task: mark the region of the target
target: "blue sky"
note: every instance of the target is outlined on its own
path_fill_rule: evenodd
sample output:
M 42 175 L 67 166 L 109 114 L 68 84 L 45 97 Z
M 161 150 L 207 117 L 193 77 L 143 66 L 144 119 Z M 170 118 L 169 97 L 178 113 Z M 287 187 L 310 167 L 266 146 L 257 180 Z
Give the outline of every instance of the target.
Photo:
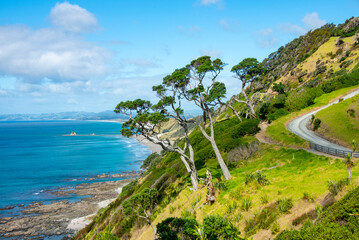
M 185 65 L 195 58 L 204 55 L 221 58 L 227 65 L 219 79 L 226 83 L 230 96 L 240 91 L 238 82 L 231 77 L 230 68 L 246 57 L 254 57 L 262 60 L 281 46 L 312 29 L 319 27 L 326 23 L 342 23 L 359 12 L 359 0 L 327 1 L 251 1 L 229 0 L 153 0 L 149 1 L 111 0 L 101 1 L 89 0 L 65 1 L 37 0 L 33 1 L 3 0 L 0 3 L 0 114 L 17 113 L 41 113 L 71 111 L 91 111 L 95 112 L 113 109 L 119 101 L 140 98 L 156 101 L 155 95 L 151 90 L 151 86 L 159 84 L 164 76 Z

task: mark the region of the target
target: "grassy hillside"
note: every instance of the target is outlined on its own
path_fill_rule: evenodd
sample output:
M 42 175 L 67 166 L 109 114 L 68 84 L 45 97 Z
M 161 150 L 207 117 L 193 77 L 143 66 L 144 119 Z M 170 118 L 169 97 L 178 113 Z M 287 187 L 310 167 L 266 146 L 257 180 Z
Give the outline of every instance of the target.
M 166 233 L 167 239 L 208 239 L 205 234 L 225 229 L 210 239 L 239 239 L 238 229 L 241 237 L 257 239 L 272 239 L 284 230 L 298 229 L 315 224 L 323 216 L 322 211 L 341 198 L 349 191 L 359 185 L 359 166 L 353 167 L 353 178 L 351 182 L 347 182 L 347 169 L 341 159 L 315 155 L 304 150 L 290 149 L 306 147 L 309 143 L 286 130 L 286 124 L 293 118 L 326 104 L 359 87 L 359 41 L 355 34 L 359 28 L 359 18 L 353 18 L 341 25 L 328 24 L 294 40 L 271 55 L 261 63 L 267 70 L 246 89 L 249 97 L 260 95 L 255 108 L 257 118 L 240 121 L 233 115 L 232 110 L 223 107 L 216 110 L 215 139 L 222 156 L 230 171 L 233 179 L 223 182 L 222 172 L 209 141 L 205 139 L 195 123 L 191 127 L 190 141 L 195 153 L 194 159 L 199 178 L 205 178 L 207 169 L 212 172 L 216 200 L 213 205 L 204 204 L 207 192 L 205 187 L 195 192 L 190 191 L 191 181 L 177 153 L 165 153 L 161 155 L 151 155 L 145 162 L 148 169 L 139 179 L 126 186 L 118 199 L 96 215 L 92 223 L 80 232 L 74 239 L 153 239 L 154 231 L 145 220 L 129 212 L 128 208 L 135 208 L 134 203 L 128 199 L 141 199 L 141 194 L 150 188 L 156 192 L 151 220 L 154 225 L 160 224 L 158 230 Z M 343 111 L 337 110 L 321 113 L 317 117 L 322 118 L 323 124 L 319 131 L 325 132 L 326 128 L 339 129 L 330 125 L 338 122 L 332 118 L 342 117 L 340 133 L 332 133 L 339 139 L 348 134 L 359 134 L 350 130 L 350 125 L 357 126 L 359 112 L 358 105 L 345 101 L 340 104 Z M 180 128 L 171 120 L 162 126 L 162 137 L 176 140 L 182 147 Z M 279 145 L 270 145 L 258 142 L 254 135 L 259 131 L 258 124 L 262 121 L 270 122 L 265 134 Z M 246 104 L 234 103 L 233 107 L 240 112 L 243 119 L 247 110 Z M 285 231 L 278 236 L 282 239 L 298 232 Z M 354 117 L 343 116 L 348 108 L 353 109 Z
M 297 112 L 294 112 L 288 115 L 282 117 L 274 121 L 267 127 L 266 131 L 266 135 L 270 138 L 275 142 L 286 146 L 297 147 L 307 147 L 307 142 L 303 139 L 297 136 L 286 129 L 286 124 L 292 119 L 318 108 L 338 99 L 343 95 L 347 94 L 354 89 L 358 88 L 358 85 L 353 87 L 345 88 L 331 92 L 332 93 L 324 94 L 314 100 L 315 104 L 311 106 Z M 335 120 L 332 121 L 335 122 Z
M 308 212 L 315 210 L 315 207 L 321 204 L 328 193 L 327 184 L 328 179 L 336 180 L 345 178 L 348 174 L 344 165 L 340 160 L 315 155 L 302 150 L 294 150 L 276 146 L 261 144 L 261 150 L 247 160 L 240 161 L 237 167 L 233 168 L 231 172 L 233 179 L 225 183 L 225 189 L 217 190 L 217 201 L 212 205 L 199 206 L 205 201 L 206 189 L 202 189 L 194 193 L 185 187 L 175 199 L 170 202 L 164 209 L 159 212 L 155 220 L 156 224 L 170 217 L 195 217 L 200 224 L 207 215 L 219 214 L 226 217 L 241 231 L 242 235 L 256 239 L 265 239 L 272 238 L 277 232 L 276 228 L 279 224 L 279 230 L 296 228 L 302 225 L 309 217 L 303 217 Z M 255 181 L 245 185 L 246 176 L 250 173 L 254 173 L 259 170 L 264 174 L 269 181 L 269 185 L 261 185 Z M 153 234 L 152 228 L 146 225 L 135 230 L 131 239 L 150 239 Z M 287 199 L 293 203 L 293 207 L 282 213 L 278 209 L 278 202 Z M 359 176 L 359 167 L 354 167 L 354 176 Z M 251 202 L 248 211 L 243 206 L 246 201 Z M 351 185 L 354 186 L 359 182 L 355 181 Z M 342 194 L 336 197 L 340 198 Z
M 359 99 L 359 95 L 354 97 L 338 103 L 327 108 L 321 111 L 316 114 L 316 118 L 319 118 L 322 122 L 320 127 L 318 130 L 319 133 L 329 139 L 347 147 L 351 149 L 351 143 L 353 139 L 359 142 L 359 105 L 358 103 Z
M 285 231 L 280 234 L 276 239 L 280 240 L 293 239 L 293 240 L 300 239 L 359 239 L 359 207 L 359 188 L 355 188 L 342 199 L 326 210 L 321 214 L 314 224 L 309 222 L 302 228 L 298 232 L 298 230 Z

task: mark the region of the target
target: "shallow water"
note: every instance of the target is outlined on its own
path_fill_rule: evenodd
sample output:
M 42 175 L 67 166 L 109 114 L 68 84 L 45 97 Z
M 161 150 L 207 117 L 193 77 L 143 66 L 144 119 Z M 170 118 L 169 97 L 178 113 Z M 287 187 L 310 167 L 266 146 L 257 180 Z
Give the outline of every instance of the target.
M 104 173 L 114 174 L 134 170 L 139 170 L 141 163 L 151 152 L 149 148 L 142 145 L 135 140 L 126 138 L 120 135 L 121 124 L 109 122 L 83 121 L 28 121 L 24 122 L 0 122 L 0 208 L 20 204 L 28 204 L 34 201 L 50 202 L 54 200 L 64 200 L 75 201 L 80 198 L 76 195 L 65 197 L 57 197 L 49 193 L 49 190 L 61 187 L 69 187 L 86 182 L 85 178 Z M 63 136 L 73 131 L 77 132 L 78 136 Z M 105 179 L 96 181 L 105 181 Z

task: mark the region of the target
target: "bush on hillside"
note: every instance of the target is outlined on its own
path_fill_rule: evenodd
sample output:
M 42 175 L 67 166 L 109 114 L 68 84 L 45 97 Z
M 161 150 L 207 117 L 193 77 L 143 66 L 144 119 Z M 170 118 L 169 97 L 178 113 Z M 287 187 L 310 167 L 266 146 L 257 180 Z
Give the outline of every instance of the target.
M 316 118 L 313 123 L 313 129 L 314 131 L 318 130 L 321 124 L 321 120 L 318 118 Z
M 204 233 L 207 237 L 207 239 L 215 240 L 220 239 L 241 239 L 239 230 L 229 221 L 225 218 L 219 215 L 212 215 L 205 217 L 203 221 L 203 231 Z
M 291 112 L 297 111 L 301 109 L 305 108 L 313 104 L 314 104 L 314 99 L 322 95 L 323 91 L 319 88 L 310 88 L 304 87 L 306 88 L 299 88 L 290 92 L 287 99 L 286 100 L 286 109 Z
M 277 240 L 298 239 L 328 240 L 335 239 L 359 239 L 359 220 L 358 216 L 359 212 L 359 188 L 357 187 L 340 200 L 329 207 L 321 213 L 320 217 L 315 224 L 308 224 L 299 230 L 286 230 L 280 233 L 276 238 Z
M 157 224 L 157 228 L 158 240 L 167 240 L 188 239 L 197 239 L 196 232 L 196 227 L 198 226 L 198 222 L 193 218 L 180 218 L 170 217 L 161 222 Z

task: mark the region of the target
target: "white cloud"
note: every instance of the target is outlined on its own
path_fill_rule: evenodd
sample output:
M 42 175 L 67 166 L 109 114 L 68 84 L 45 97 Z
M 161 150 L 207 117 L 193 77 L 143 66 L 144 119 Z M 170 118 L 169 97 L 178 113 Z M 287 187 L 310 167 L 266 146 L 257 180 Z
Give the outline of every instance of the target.
M 290 33 L 296 35 L 302 35 L 306 33 L 307 31 L 302 27 L 298 25 L 289 23 L 281 23 L 283 24 L 279 24 L 277 28 L 282 31 L 286 33 Z
M 326 20 L 323 20 L 319 18 L 319 16 L 317 12 L 315 12 L 307 14 L 303 17 L 302 21 L 306 26 L 307 29 L 312 30 L 320 27 L 326 24 Z
M 199 4 L 202 5 L 206 6 L 216 4 L 218 4 L 222 1 L 220 0 L 199 0 Z
M 226 31 L 229 32 L 233 32 L 237 30 L 240 26 L 240 24 L 236 21 L 229 19 L 222 19 L 219 21 L 219 25 Z
M 21 77 L 28 81 L 39 82 L 44 78 L 48 78 L 59 81 L 86 79 L 104 74 L 106 70 L 106 63 L 111 55 L 109 51 L 92 43 L 85 41 L 81 38 L 56 29 L 50 28 L 35 30 L 29 28 L 25 26 L 14 25 L 8 26 L 0 26 L 0 44 L 1 48 L 0 55 L 0 75 L 9 75 Z
M 97 20 L 92 13 L 89 12 L 85 9 L 79 6 L 74 4 L 70 4 L 70 3 L 66 1 L 62 3 L 56 3 L 55 7 L 52 8 L 49 16 L 53 25 L 58 26 L 63 28 L 67 31 L 74 32 L 86 32 L 95 30 L 98 26 Z
M 6 96 L 8 94 L 7 91 L 0 89 L 0 96 Z
M 200 50 L 200 54 L 203 56 L 211 56 L 213 58 L 217 58 L 221 56 L 222 54 L 222 52 L 218 50 L 208 50 L 202 49 L 204 50 Z
M 272 35 L 273 33 L 273 29 L 269 28 L 265 28 L 267 29 L 262 29 L 256 32 L 255 34 L 261 36 L 265 37 L 268 36 Z
M 273 29 L 269 28 L 265 28 L 267 29 L 262 29 L 254 33 L 254 35 L 256 38 L 256 43 L 259 47 L 264 48 L 270 48 L 275 46 L 279 43 L 279 39 L 274 35 L 274 33 Z
M 73 104 L 77 105 L 80 103 L 78 101 L 72 98 L 68 99 L 67 102 L 69 104 Z

